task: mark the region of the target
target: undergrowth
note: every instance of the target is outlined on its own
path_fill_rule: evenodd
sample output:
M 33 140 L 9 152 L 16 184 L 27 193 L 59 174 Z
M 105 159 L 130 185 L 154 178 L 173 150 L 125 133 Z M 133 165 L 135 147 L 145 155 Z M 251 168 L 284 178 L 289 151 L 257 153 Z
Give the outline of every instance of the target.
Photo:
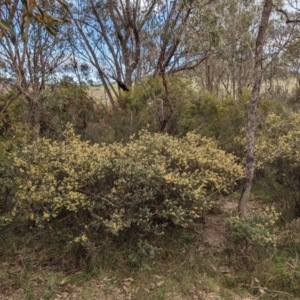
M 97 264 L 80 265 L 80 260 L 68 260 L 68 256 L 62 257 L 58 247 L 64 247 L 63 240 L 59 243 L 53 244 L 51 240 L 53 236 L 48 233 L 48 245 L 39 236 L 40 232 L 32 227 L 29 234 L 27 229 L 15 226 L 14 231 L 1 227 L 1 244 L 0 253 L 2 262 L 0 276 L 0 289 L 4 295 L 13 295 L 11 299 L 57 299 L 58 295 L 63 299 L 70 299 L 71 295 L 77 299 L 98 299 L 108 297 L 115 299 L 194 299 L 270 299 L 296 299 L 300 292 L 300 270 L 298 260 L 299 238 L 300 228 L 298 220 L 293 223 L 282 227 L 278 238 L 276 248 L 269 252 L 258 262 L 252 261 L 253 265 L 249 268 L 245 268 L 245 263 L 239 259 L 244 247 L 231 249 L 228 243 L 218 250 L 209 245 L 205 244 L 199 231 L 210 224 L 197 223 L 194 228 L 186 228 L 176 227 L 168 231 L 164 236 L 151 242 L 159 244 L 159 252 L 153 260 L 143 260 L 143 264 L 138 264 L 133 260 L 128 261 L 128 245 L 120 242 L 117 247 L 108 239 L 103 241 L 101 253 L 97 253 Z M 229 212 L 220 211 L 211 213 L 222 218 Z M 71 253 L 80 256 L 81 249 L 77 249 L 79 253 Z M 264 210 L 262 203 L 260 208 Z

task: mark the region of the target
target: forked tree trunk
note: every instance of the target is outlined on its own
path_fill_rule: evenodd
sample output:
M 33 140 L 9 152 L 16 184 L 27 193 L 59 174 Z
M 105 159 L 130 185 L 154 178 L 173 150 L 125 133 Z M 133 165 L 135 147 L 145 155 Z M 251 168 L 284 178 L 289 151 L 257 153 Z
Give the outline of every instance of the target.
M 247 212 L 247 205 L 249 201 L 253 180 L 255 168 L 255 155 L 254 151 L 255 141 L 255 130 L 256 112 L 259 98 L 259 94 L 261 86 L 262 78 L 263 65 L 262 56 L 263 47 L 265 42 L 265 37 L 273 4 L 273 0 L 265 0 L 260 23 L 258 32 L 256 40 L 254 71 L 254 79 L 250 101 L 248 111 L 248 117 L 246 127 L 246 140 L 247 144 L 246 155 L 246 170 L 245 179 L 241 196 L 238 207 L 239 216 L 244 217 Z

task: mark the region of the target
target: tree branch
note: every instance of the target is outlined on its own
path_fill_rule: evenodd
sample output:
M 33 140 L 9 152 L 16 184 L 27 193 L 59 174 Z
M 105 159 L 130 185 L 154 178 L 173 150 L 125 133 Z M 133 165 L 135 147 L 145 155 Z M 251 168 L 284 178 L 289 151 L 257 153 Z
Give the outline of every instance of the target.
M 286 17 L 286 22 L 287 24 L 292 23 L 300 23 L 300 19 L 290 19 L 289 15 L 288 14 L 285 10 L 277 8 L 276 11 L 282 14 Z

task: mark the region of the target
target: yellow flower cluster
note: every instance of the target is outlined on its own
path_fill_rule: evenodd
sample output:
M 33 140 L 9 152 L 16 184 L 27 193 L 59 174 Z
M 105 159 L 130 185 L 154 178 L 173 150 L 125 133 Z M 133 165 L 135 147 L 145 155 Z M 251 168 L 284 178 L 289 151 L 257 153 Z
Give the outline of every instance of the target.
M 196 134 L 190 133 L 185 137 L 180 139 L 163 134 L 152 134 L 145 130 L 141 131 L 136 139 L 132 138 L 128 144 L 115 143 L 110 145 L 92 145 L 79 139 L 70 127 L 64 133 L 65 139 L 59 142 L 41 138 L 25 148 L 13 157 L 13 168 L 16 174 L 16 184 L 18 188 L 16 195 L 16 205 L 14 209 L 14 214 L 18 213 L 38 223 L 47 223 L 57 219 L 65 220 L 67 216 L 73 216 L 74 220 L 80 219 L 85 226 L 81 226 L 82 234 L 89 236 L 88 231 L 92 228 L 101 228 L 116 236 L 125 229 L 133 227 L 139 228 L 140 232 L 154 232 L 160 235 L 168 222 L 186 227 L 212 205 L 209 196 L 217 191 L 228 192 L 243 175 L 243 168 L 236 162 L 236 158 L 231 154 L 226 153 L 218 148 L 215 140 L 203 138 Z M 76 229 L 80 225 L 74 221 L 73 225 Z
M 281 213 L 276 211 L 275 207 L 267 207 L 263 212 L 259 213 L 252 213 L 247 216 L 247 218 L 231 217 L 227 219 L 227 227 L 229 235 L 233 242 L 240 243 L 245 242 L 262 246 L 269 246 L 276 247 L 277 237 L 275 234 L 275 226 L 281 214 Z
M 78 236 L 73 239 L 72 243 L 80 244 L 84 244 L 88 242 L 88 239 L 86 235 L 85 234 L 81 234 L 83 235 Z
M 277 115 L 273 113 L 268 116 L 265 122 L 263 130 L 259 133 L 256 144 L 256 151 L 258 160 L 258 164 L 262 167 L 266 163 L 271 163 L 275 162 L 278 158 L 282 159 L 286 159 L 292 162 L 298 166 L 300 162 L 300 152 L 299 148 L 300 136 L 300 113 L 292 113 L 287 116 Z

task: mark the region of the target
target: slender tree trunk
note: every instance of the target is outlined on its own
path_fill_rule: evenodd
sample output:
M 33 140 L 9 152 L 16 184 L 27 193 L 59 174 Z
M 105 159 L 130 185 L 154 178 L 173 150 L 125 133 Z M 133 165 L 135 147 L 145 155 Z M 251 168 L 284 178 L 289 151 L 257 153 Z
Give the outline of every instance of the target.
M 211 92 L 212 90 L 213 92 L 213 87 L 212 78 L 211 69 L 210 58 L 209 55 L 205 61 L 206 77 L 206 86 L 207 90 Z
M 165 72 L 164 70 L 161 74 L 163 84 L 165 93 L 166 101 L 169 108 L 169 113 L 166 117 L 165 115 L 162 123 L 161 121 L 160 128 L 160 132 L 166 132 L 167 130 L 167 126 L 170 124 L 168 124 L 175 110 L 174 106 L 170 97 L 168 83 Z
M 246 139 L 247 143 L 246 162 L 246 170 L 245 179 L 241 196 L 238 207 L 239 216 L 244 217 L 247 212 L 247 206 L 250 196 L 255 168 L 255 155 L 254 151 L 255 141 L 255 130 L 256 112 L 259 98 L 259 94 L 261 86 L 262 78 L 263 65 L 262 58 L 262 53 L 265 40 L 265 36 L 267 29 L 272 8 L 273 4 L 273 0 L 265 0 L 260 23 L 258 32 L 256 40 L 254 74 L 254 79 L 250 101 L 248 111 L 248 117 L 246 127 Z
M 40 136 L 40 129 L 41 115 L 39 99 L 30 99 L 30 121 L 33 127 L 34 127 L 34 131 L 32 137 L 33 140 L 37 140 Z

